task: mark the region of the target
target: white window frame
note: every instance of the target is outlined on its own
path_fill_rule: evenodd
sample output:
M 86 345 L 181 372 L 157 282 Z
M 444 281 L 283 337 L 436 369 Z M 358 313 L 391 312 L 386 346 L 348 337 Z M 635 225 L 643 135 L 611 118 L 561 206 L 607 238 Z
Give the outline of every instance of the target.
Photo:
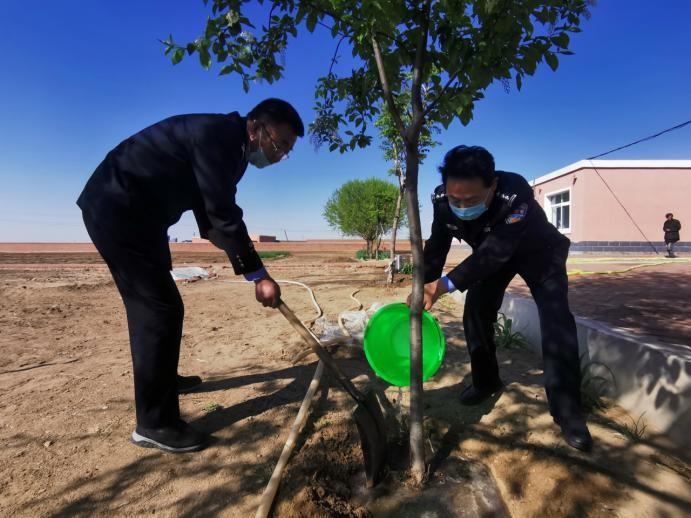
M 555 223 L 552 219 L 552 207 L 557 206 L 562 207 L 569 206 L 569 227 L 558 229 L 563 234 L 571 234 L 571 224 L 573 219 L 572 202 L 572 191 L 571 186 L 550 192 L 544 194 L 544 208 L 548 221 L 556 227 Z M 568 192 L 569 196 L 569 201 L 553 205 L 550 201 L 549 197 L 554 196 L 565 192 Z

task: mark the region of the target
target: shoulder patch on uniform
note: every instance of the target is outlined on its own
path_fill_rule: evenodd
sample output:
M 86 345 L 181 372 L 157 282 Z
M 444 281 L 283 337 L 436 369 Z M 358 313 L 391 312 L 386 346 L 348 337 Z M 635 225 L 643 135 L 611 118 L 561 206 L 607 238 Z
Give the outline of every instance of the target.
M 446 197 L 445 187 L 442 183 L 442 185 L 437 186 L 431 196 L 431 200 L 433 204 L 438 202 Z
M 507 224 L 511 224 L 516 223 L 524 219 L 527 213 L 528 208 L 528 204 L 522 203 L 517 207 L 513 209 L 510 214 L 506 217 L 505 221 Z

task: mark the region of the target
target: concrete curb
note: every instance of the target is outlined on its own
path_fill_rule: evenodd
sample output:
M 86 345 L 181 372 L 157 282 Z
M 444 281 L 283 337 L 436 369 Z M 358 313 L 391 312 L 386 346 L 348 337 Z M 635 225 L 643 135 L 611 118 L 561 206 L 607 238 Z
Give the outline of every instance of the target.
M 644 413 L 643 420 L 681 445 L 688 445 L 691 434 L 691 347 L 678 344 L 664 344 L 652 338 L 633 334 L 594 320 L 576 317 L 580 354 L 585 354 L 588 361 L 602 362 L 611 369 L 616 379 L 616 387 L 612 395 L 618 404 L 631 413 L 634 420 Z M 525 336 L 536 352 L 541 353 L 541 336 L 537 308 L 532 299 L 506 294 L 500 311 L 513 321 L 514 328 Z M 451 296 L 462 305 L 465 300 L 465 293 L 454 292 Z

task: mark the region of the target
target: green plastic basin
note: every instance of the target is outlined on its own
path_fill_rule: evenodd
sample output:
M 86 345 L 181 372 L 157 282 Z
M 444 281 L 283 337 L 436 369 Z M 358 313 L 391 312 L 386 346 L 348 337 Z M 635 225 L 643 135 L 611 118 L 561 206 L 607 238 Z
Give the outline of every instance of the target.
M 364 349 L 367 360 L 376 374 L 386 381 L 396 386 L 410 386 L 410 343 L 409 334 L 410 312 L 409 307 L 401 302 L 387 305 L 379 309 L 370 319 L 364 332 Z M 423 347 L 423 381 L 429 380 L 437 371 L 443 360 L 445 352 L 445 339 L 440 326 L 434 317 L 429 313 L 423 310 L 422 321 Z

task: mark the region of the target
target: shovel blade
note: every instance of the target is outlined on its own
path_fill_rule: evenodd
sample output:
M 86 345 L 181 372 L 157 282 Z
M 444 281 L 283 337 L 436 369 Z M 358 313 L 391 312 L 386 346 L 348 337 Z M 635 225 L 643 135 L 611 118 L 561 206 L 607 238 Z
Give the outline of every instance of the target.
M 367 488 L 373 488 L 382 481 L 388 472 L 388 448 L 385 421 L 379 404 L 373 392 L 369 391 L 364 394 L 364 402 L 359 402 L 353 413 L 359 433 L 364 460 Z

